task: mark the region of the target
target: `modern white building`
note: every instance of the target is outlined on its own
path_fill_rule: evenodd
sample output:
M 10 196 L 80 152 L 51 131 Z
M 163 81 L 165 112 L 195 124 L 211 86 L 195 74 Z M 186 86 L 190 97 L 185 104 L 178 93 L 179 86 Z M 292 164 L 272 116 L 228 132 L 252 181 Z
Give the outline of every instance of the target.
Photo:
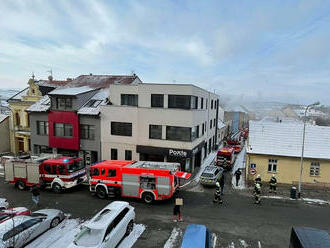
M 217 136 L 219 115 L 224 111 L 219 111 L 219 96 L 193 85 L 185 84 L 152 84 L 140 83 L 135 85 L 110 85 L 110 104 L 101 107 L 101 147 L 103 159 L 136 160 L 180 162 L 183 170 L 188 171 L 193 171 L 195 167 L 200 166 L 202 162 L 211 151 L 215 148 L 218 143 Z

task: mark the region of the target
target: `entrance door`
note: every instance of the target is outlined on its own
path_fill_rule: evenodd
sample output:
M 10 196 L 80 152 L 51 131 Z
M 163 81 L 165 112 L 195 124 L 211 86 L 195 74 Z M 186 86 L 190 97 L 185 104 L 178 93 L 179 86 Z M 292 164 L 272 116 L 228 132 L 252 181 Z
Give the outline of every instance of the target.
M 195 155 L 195 159 L 194 168 L 202 166 L 201 165 L 201 151 L 197 152 Z
M 17 138 L 18 146 L 18 152 L 24 152 L 24 139 L 22 138 Z

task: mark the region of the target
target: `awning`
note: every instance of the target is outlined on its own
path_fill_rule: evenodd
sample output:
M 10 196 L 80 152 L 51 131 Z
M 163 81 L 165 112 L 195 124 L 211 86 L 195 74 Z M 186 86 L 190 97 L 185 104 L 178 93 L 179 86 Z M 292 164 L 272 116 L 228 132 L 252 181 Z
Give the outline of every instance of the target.
M 178 172 L 175 172 L 175 176 L 179 178 L 185 179 L 189 179 L 191 175 L 191 173 L 184 172 L 180 171 L 176 171 Z

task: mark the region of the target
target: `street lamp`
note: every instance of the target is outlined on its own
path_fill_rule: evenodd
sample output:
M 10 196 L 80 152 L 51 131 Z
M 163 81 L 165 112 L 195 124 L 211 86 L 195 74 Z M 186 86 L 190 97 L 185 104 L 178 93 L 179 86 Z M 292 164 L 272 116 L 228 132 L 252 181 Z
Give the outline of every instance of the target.
M 303 124 L 304 122 L 303 129 L 303 133 L 302 150 L 301 154 L 300 169 L 300 175 L 298 189 L 298 198 L 302 197 L 301 196 L 301 185 L 302 181 L 303 163 L 304 150 L 305 136 L 306 120 L 306 116 L 308 108 L 321 104 L 320 103 L 319 101 L 316 102 L 312 104 L 308 105 L 307 104 L 304 114 Z

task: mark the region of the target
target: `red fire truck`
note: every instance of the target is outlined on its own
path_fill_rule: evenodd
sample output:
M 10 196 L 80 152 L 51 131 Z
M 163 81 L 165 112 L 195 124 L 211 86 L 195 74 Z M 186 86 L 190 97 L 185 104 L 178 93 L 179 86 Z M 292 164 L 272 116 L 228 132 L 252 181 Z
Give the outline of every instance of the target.
M 5 180 L 23 190 L 27 187 L 36 185 L 42 188 L 51 188 L 53 191 L 58 193 L 65 189 L 71 188 L 87 180 L 86 170 L 81 158 L 77 158 L 65 157 L 57 155 L 46 155 L 48 156 L 36 157 L 32 157 L 24 159 L 16 158 L 16 157 L 6 160 L 4 164 Z
M 227 146 L 220 149 L 217 154 L 217 165 L 223 167 L 223 168 L 228 170 L 232 169 L 232 167 L 235 161 L 236 157 L 234 148 L 230 146 Z
M 118 196 L 127 197 L 131 197 L 143 199 L 147 203 L 151 203 L 155 200 L 164 200 L 172 197 L 179 185 L 179 178 L 189 179 L 192 174 L 180 171 L 180 164 L 178 163 L 157 162 L 143 161 L 129 161 L 107 160 L 91 166 L 90 171 L 90 191 L 96 194 L 99 198 L 105 198 L 108 196 L 114 197 Z
M 242 141 L 241 143 L 240 139 L 229 139 L 225 142 L 227 142 L 227 145 L 233 147 L 235 151 L 235 153 L 237 153 L 241 152 L 242 148 Z

